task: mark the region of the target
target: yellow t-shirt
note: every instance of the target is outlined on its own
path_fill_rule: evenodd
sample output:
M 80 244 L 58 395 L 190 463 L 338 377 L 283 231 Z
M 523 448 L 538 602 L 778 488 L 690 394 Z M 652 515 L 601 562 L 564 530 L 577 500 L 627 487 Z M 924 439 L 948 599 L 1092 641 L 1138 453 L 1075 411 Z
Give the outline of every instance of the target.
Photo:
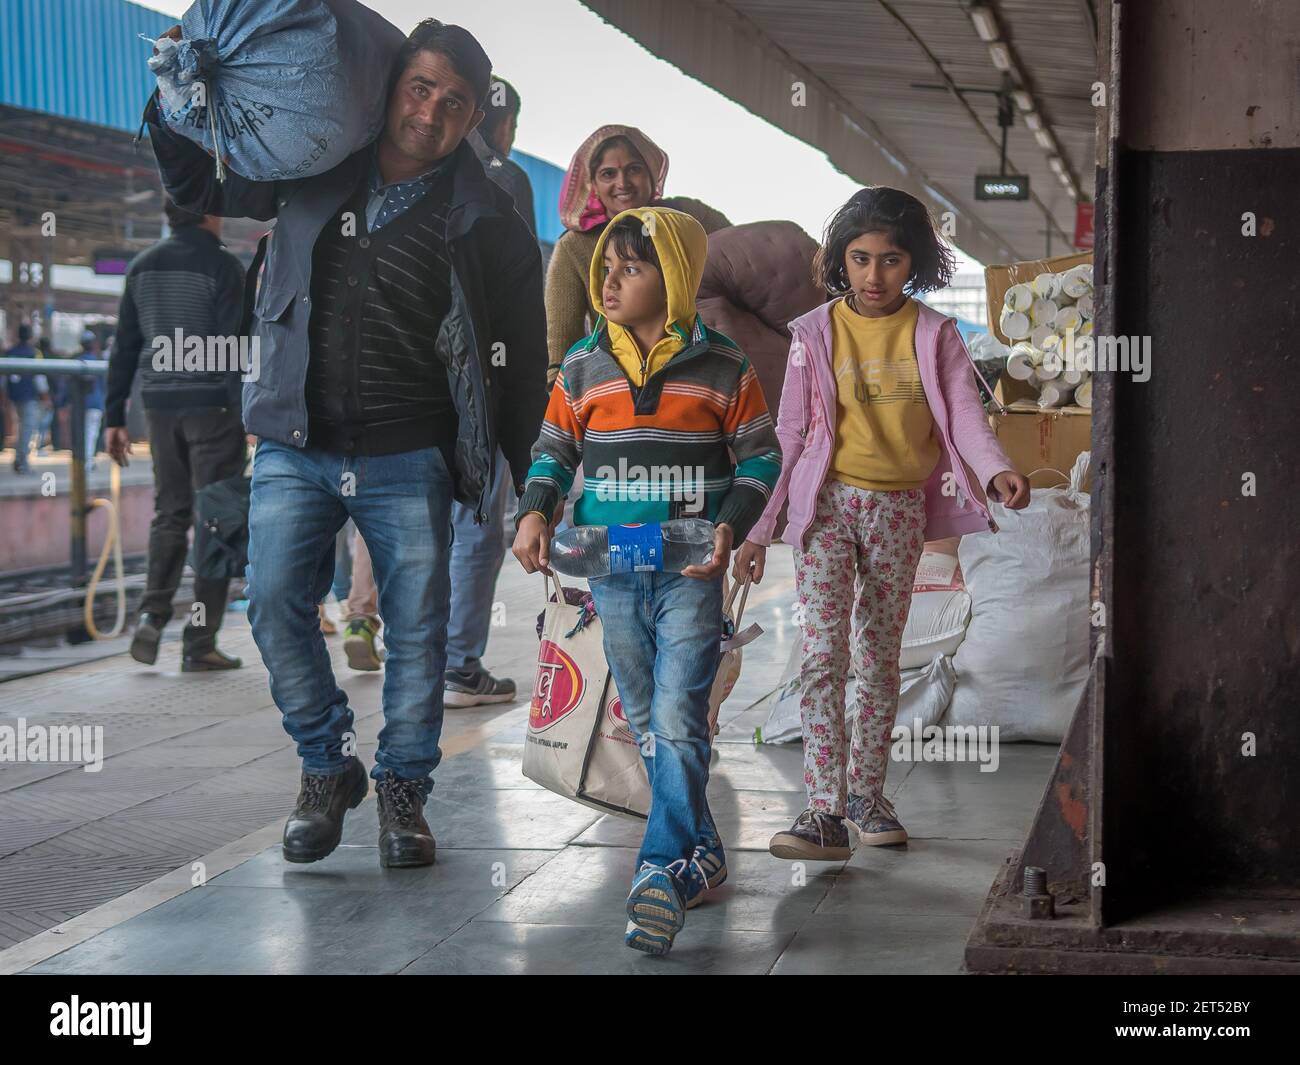
M 923 487 L 938 463 L 941 451 L 920 376 L 914 341 L 919 306 L 909 297 L 898 311 L 884 318 L 868 318 L 853 311 L 843 299 L 832 308 L 833 367 L 837 383 L 837 423 L 829 476 L 862 489 L 895 491 Z M 867 398 L 860 401 L 854 387 Z

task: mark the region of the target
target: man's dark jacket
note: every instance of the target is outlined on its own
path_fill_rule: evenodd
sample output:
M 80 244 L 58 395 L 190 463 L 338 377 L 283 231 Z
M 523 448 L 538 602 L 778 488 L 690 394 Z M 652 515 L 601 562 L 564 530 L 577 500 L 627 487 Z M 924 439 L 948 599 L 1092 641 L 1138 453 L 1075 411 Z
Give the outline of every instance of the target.
M 118 327 L 108 369 L 105 408 L 107 427 L 125 427 L 127 402 L 137 375 L 142 379 L 141 398 L 146 409 L 238 406 L 240 391 L 239 370 L 195 372 L 153 369 L 156 337 L 172 341 L 178 328 L 184 337 L 237 337 L 241 329 L 245 272 L 238 258 L 224 249 L 218 237 L 201 227 L 186 225 L 144 251 L 131 264 L 120 303 Z M 173 353 L 179 362 L 183 352 Z
M 450 308 L 434 341 L 436 354 L 445 364 L 459 420 L 454 463 L 455 499 L 475 509 L 476 521 L 486 521 L 487 499 L 498 443 L 509 464 L 516 488 L 521 491 L 547 402 L 545 320 L 540 249 L 505 192 L 489 180 L 468 142 L 454 152 L 446 236 L 452 267 Z M 193 211 L 230 217 L 276 218 L 254 307 L 261 359 L 259 379 L 244 383 L 243 420 L 248 433 L 299 448 L 309 443 L 304 387 L 308 368 L 312 254 L 317 237 L 357 186 L 371 157 L 368 145 L 325 174 L 309 178 L 255 183 L 227 170 L 225 182 L 216 181 L 211 158 L 189 140 L 171 132 L 162 124 L 154 101 L 144 114 L 166 191 L 179 205 Z

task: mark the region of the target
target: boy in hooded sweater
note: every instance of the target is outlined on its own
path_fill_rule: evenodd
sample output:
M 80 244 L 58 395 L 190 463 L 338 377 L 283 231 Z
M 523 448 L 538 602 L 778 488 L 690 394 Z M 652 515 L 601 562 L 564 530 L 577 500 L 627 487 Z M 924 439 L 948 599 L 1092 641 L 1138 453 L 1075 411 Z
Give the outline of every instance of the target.
M 658 206 L 623 211 L 610 222 L 596 248 L 590 268 L 589 293 L 598 317 L 594 331 L 567 352 L 537 441 L 520 506 L 514 552 L 527 572 L 548 572 L 553 519 L 582 464 L 585 488 L 574 509 L 575 525 L 619 525 L 697 516 L 715 523 L 712 559 L 679 572 L 641 572 L 593 578 L 588 582 L 603 626 L 605 656 L 646 763 L 653 801 L 628 900 L 627 945 L 652 954 L 666 954 L 684 923 L 686 910 L 727 877 L 725 854 L 705 798 L 709 764 L 708 699 L 719 659 L 722 618 L 722 578 L 732 550 L 762 513 L 780 471 L 780 451 L 767 405 L 750 362 L 730 339 L 703 326 L 694 305 L 708 250 L 705 231 L 690 215 Z

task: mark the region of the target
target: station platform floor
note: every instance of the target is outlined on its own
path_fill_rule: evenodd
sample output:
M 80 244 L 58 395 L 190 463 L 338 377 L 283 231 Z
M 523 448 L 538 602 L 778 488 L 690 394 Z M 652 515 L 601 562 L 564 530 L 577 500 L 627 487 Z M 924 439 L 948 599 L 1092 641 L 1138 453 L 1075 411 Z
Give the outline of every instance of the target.
M 284 864 L 277 844 L 297 793 L 299 764 L 272 701 L 244 614 L 228 613 L 221 645 L 246 663 L 231 674 L 181 674 L 177 624 L 155 667 L 142 667 L 123 654 L 0 684 L 0 723 L 104 725 L 105 759 L 98 774 L 67 764 L 0 762 L 0 948 L 0 973 L 140 974 L 223 973 L 949 973 L 961 971 L 964 944 L 992 881 L 1022 840 L 1056 757 L 1053 746 L 1003 745 L 997 772 L 981 773 L 976 763 L 894 762 L 887 788 L 912 839 L 905 848 L 859 848 L 848 862 L 796 865 L 769 856 L 766 841 L 804 808 L 800 747 L 754 743 L 790 649 L 793 578 L 789 552 L 776 547 L 746 612 L 766 633 L 747 648 L 741 680 L 723 708 L 709 795 L 729 856 L 730 879 L 691 914 L 670 955 L 654 959 L 623 947 L 624 901 L 642 825 L 600 813 L 540 789 L 519 772 L 537 644 L 534 624 L 543 599 L 541 578 L 525 576 L 508 556 L 497 590 L 506 623 L 493 630 L 486 660 L 495 674 L 515 678 L 521 696 L 515 705 L 446 711 L 443 754 L 426 814 L 438 842 L 438 862 L 425 870 L 381 870 L 374 796 L 348 815 L 341 847 L 309 867 Z M 370 765 L 379 729 L 382 675 L 350 672 L 338 636 L 329 639 L 336 672 L 354 707 L 361 757 Z

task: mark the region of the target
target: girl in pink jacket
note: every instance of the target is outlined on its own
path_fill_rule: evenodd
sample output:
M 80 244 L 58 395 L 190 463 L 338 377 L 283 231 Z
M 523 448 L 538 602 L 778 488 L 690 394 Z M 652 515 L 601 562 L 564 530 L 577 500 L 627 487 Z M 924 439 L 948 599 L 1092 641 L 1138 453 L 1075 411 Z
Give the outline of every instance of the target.
M 802 625 L 801 709 L 808 807 L 789 829 L 773 836 L 769 851 L 778 858 L 841 861 L 851 854 L 846 816 L 867 845 L 903 844 L 908 836 L 882 791 L 900 687 L 899 656 L 915 572 L 926 540 L 996 529 L 986 498 L 1018 510 L 1029 503 L 1029 481 L 1014 471 L 985 418 L 968 355 L 954 322 L 911 297 L 947 286 L 955 267 L 953 253 L 940 241 L 924 204 L 898 189 L 877 187 L 861 189 L 831 218 L 814 264 L 816 279 L 835 299 L 790 323 L 793 338 L 776 426 L 783 453 L 781 474 L 765 511 L 736 555 L 734 574 L 759 580 L 778 514 L 788 499 L 788 522 L 781 538 L 795 549 L 798 624 Z M 854 704 L 846 727 L 845 696 L 850 663 L 857 678 Z

